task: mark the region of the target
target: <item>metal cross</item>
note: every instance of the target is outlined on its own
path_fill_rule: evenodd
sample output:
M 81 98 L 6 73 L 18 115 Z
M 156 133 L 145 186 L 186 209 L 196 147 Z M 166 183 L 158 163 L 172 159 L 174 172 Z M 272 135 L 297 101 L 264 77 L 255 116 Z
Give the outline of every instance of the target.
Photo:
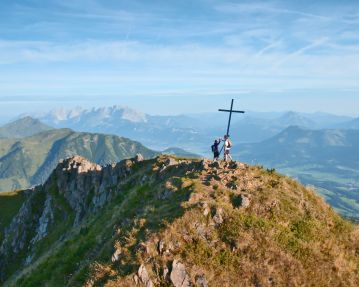
M 219 111 L 224 112 L 229 112 L 229 117 L 227 129 L 226 135 L 229 136 L 229 132 L 231 121 L 232 113 L 244 113 L 246 112 L 242 111 L 233 110 L 233 106 L 234 100 L 233 98 L 231 101 L 231 106 L 230 110 L 223 109 L 219 109 Z

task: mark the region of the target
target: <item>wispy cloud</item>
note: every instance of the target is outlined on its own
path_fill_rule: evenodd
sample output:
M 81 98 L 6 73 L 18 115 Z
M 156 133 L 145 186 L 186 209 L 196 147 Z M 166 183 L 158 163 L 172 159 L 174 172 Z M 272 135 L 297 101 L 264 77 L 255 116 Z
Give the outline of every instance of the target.
M 330 9 L 311 9 L 299 4 L 290 4 L 286 1 L 278 2 L 260 2 L 256 1 L 236 3 L 213 1 L 198 1 L 184 10 L 184 6 L 174 2 L 170 4 L 163 2 L 161 6 L 142 1 L 131 2 L 127 7 L 120 1 L 98 1 L 94 0 L 66 1 L 45 1 L 41 6 L 19 5 L 8 7 L 7 13 L 1 11 L 0 28 L 0 95 L 22 94 L 65 93 L 99 94 L 104 93 L 154 94 L 177 93 L 217 94 L 230 90 L 235 92 L 255 90 L 259 87 L 264 90 L 280 89 L 285 91 L 302 87 L 321 89 L 329 87 L 339 89 L 348 88 L 356 90 L 359 86 L 359 48 L 358 27 L 354 25 L 358 17 L 354 9 L 350 11 L 337 9 L 336 13 L 329 13 Z

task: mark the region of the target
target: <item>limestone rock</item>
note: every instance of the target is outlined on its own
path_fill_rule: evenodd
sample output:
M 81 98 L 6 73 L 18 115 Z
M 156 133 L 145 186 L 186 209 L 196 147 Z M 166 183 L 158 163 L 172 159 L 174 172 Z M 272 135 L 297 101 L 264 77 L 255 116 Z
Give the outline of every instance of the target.
M 172 264 L 172 271 L 170 277 L 171 281 L 175 287 L 191 287 L 192 285 L 188 273 L 186 272 L 185 265 L 178 261 L 179 260 L 174 260 Z
M 162 254 L 164 252 L 165 248 L 165 244 L 163 240 L 159 240 L 157 244 L 157 250 L 159 254 Z
M 204 202 L 202 206 L 203 214 L 204 216 L 208 216 L 210 213 L 210 209 L 208 205 L 209 204 L 205 202 L 205 204 Z
M 249 196 L 248 196 L 241 194 L 243 195 L 240 195 L 241 202 L 241 206 L 240 207 L 245 209 L 246 208 L 250 207 L 249 206 L 251 201 Z
M 204 275 L 199 275 L 197 276 L 196 277 L 196 282 L 197 286 L 202 287 L 207 287 L 209 286 L 206 279 Z
M 51 205 L 52 200 L 51 196 L 48 195 L 45 202 L 43 212 L 40 218 L 39 219 L 37 230 L 35 237 L 31 240 L 31 243 L 34 244 L 42 239 L 47 236 L 48 228 L 49 224 L 54 220 L 54 217 L 52 209 L 52 203 Z
M 218 208 L 216 209 L 216 213 L 213 217 L 213 220 L 216 225 L 218 225 L 222 224 L 224 220 L 223 219 L 223 210 L 222 208 Z
M 135 159 L 134 157 L 135 162 L 140 162 L 144 160 L 144 158 L 139 152 L 137 155 L 136 153 Z
M 178 164 L 177 160 L 173 159 L 175 158 L 170 157 L 166 160 L 165 164 L 167 167 L 170 166 L 176 165 Z
M 58 167 L 63 169 L 61 170 L 66 171 L 75 171 L 79 174 L 81 173 L 85 173 L 91 171 L 101 171 L 102 167 L 100 165 L 93 163 L 89 161 L 83 157 L 79 156 L 74 156 L 60 162 L 60 163 Z
M 143 264 L 139 267 L 138 274 L 139 278 L 142 283 L 147 287 L 152 287 L 154 286 L 153 283 L 150 278 L 146 268 L 144 264 Z
M 170 280 L 169 275 L 169 270 L 167 266 L 166 265 L 163 269 L 163 274 L 162 276 L 164 280 L 168 281 Z
M 122 252 L 120 249 L 115 249 L 117 250 L 113 253 L 112 257 L 112 261 L 113 263 L 119 260 L 120 256 Z

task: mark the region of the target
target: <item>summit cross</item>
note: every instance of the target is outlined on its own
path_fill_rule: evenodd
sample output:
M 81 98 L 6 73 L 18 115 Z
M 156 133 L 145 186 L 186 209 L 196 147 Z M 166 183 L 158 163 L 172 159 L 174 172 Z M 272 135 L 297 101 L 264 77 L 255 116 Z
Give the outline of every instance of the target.
M 229 112 L 229 117 L 227 129 L 226 135 L 229 137 L 229 133 L 231 121 L 232 113 L 244 113 L 246 112 L 242 111 L 233 110 L 233 106 L 234 100 L 233 98 L 231 101 L 231 106 L 230 110 L 223 109 L 219 109 L 218 111 L 225 112 Z

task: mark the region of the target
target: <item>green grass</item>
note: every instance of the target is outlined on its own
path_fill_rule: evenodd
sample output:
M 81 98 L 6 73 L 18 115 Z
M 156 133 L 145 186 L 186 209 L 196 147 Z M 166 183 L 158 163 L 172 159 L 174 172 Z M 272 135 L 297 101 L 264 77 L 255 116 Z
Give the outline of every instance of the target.
M 3 231 L 6 226 L 8 226 L 14 217 L 18 212 L 21 206 L 24 202 L 26 198 L 25 193 L 22 191 L 16 191 L 12 192 L 0 193 L 0 242 L 2 242 L 3 238 Z

